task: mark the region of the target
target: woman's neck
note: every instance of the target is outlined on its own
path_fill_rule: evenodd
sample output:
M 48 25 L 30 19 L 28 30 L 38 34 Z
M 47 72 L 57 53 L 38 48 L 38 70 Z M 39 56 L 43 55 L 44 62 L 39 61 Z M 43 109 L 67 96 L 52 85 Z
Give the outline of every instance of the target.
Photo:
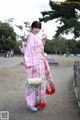
M 38 35 L 32 31 L 31 32 L 36 35 Z

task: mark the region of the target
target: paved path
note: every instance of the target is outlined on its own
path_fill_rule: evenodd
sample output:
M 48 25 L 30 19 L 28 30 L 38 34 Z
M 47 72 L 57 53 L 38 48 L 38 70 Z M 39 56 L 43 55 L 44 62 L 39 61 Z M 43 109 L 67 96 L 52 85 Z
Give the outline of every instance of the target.
M 12 57 L 10 58 L 0 57 L 0 69 L 8 68 L 19 64 L 21 63 L 23 59 L 21 58 L 23 57 Z
M 73 68 L 72 66 L 73 62 L 72 60 L 70 64 L 70 59 L 65 61 L 65 59 L 60 59 L 59 61 L 59 65 L 57 66 L 50 66 L 52 75 L 54 80 L 54 82 L 56 86 L 56 94 L 49 96 L 47 96 L 47 105 L 46 109 L 38 111 L 39 112 L 33 113 L 27 110 L 26 103 L 24 97 L 24 85 L 26 77 L 26 75 L 24 69 L 22 65 L 18 65 L 14 67 L 9 68 L 4 70 L 0 70 L 1 75 L 0 78 L 0 111 L 9 111 L 10 115 L 10 120 L 80 120 L 80 110 L 78 107 L 74 92 L 74 89 L 72 81 L 73 79 Z

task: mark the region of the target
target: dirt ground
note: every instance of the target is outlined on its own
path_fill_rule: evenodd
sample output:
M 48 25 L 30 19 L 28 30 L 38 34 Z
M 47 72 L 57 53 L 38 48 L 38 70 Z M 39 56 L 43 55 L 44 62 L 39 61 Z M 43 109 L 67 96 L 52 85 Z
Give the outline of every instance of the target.
M 27 110 L 25 98 L 25 83 L 26 77 L 25 70 L 23 65 L 16 65 L 16 66 L 0 70 L 0 111 L 9 111 L 10 119 L 11 120 L 50 120 L 80 120 L 80 108 L 78 108 L 78 105 L 75 96 L 73 84 L 73 76 L 74 74 L 73 69 L 73 65 L 75 60 L 80 60 L 80 57 L 76 58 L 77 57 L 71 57 L 67 58 L 62 56 L 63 57 L 55 56 L 48 56 L 48 58 L 53 58 L 60 64 L 56 65 L 50 65 L 50 67 L 51 71 L 55 86 L 56 86 L 56 93 L 53 95 L 47 95 L 47 107 L 43 110 L 41 110 L 37 112 L 31 112 L 28 110 Z

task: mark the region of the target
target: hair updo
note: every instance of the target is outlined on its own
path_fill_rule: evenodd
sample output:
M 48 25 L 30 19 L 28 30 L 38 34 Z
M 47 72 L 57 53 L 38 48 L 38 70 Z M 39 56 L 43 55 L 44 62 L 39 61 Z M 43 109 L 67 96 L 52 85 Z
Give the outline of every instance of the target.
M 34 21 L 31 25 L 32 30 L 34 28 L 42 29 L 41 28 L 41 23 L 37 21 Z

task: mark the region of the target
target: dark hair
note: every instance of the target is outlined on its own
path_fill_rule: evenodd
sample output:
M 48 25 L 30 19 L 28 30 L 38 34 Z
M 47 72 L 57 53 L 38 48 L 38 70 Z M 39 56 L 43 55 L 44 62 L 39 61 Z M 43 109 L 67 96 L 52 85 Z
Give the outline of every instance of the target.
M 41 23 L 37 21 L 34 21 L 31 26 L 32 29 L 35 28 L 41 29 Z

